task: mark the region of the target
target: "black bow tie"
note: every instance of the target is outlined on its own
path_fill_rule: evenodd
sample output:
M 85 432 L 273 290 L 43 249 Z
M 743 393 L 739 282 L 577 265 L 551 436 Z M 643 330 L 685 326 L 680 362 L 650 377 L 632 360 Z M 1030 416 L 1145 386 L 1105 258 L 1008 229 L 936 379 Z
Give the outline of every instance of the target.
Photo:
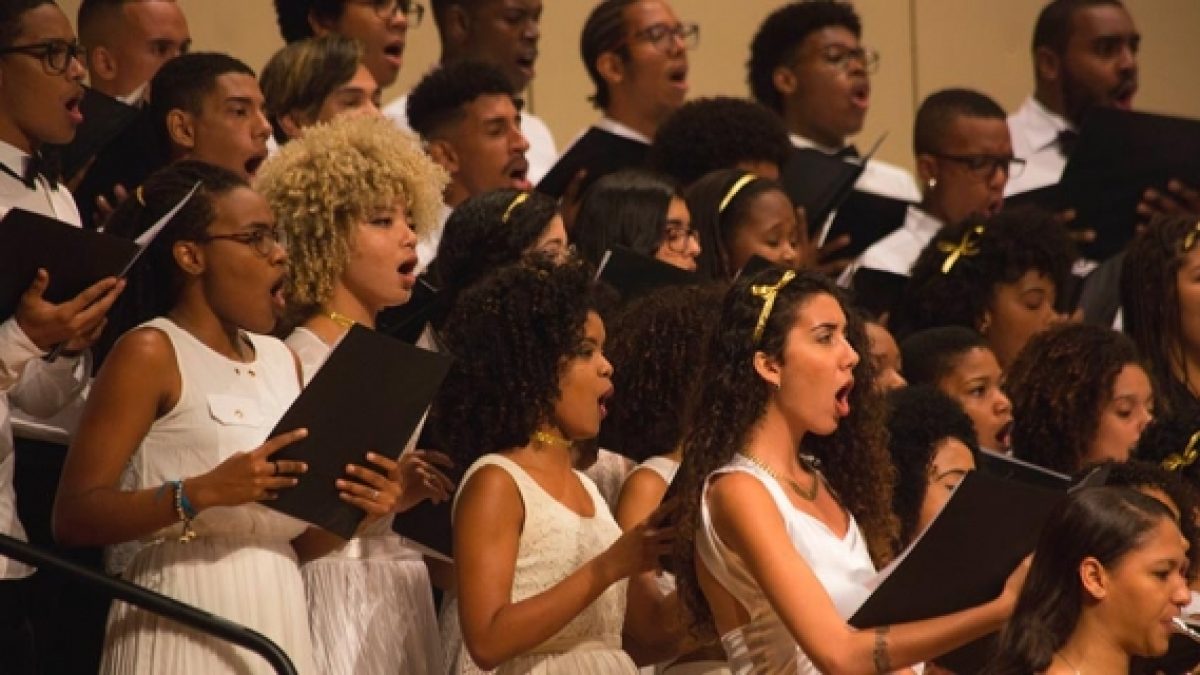
M 1078 132 L 1070 129 L 1064 129 L 1057 134 L 1057 141 L 1064 155 L 1069 158 L 1078 144 L 1080 136 Z
M 26 159 L 23 173 L 19 174 L 6 164 L 0 163 L 0 170 L 19 180 L 29 189 L 37 189 L 36 179 L 39 175 L 43 178 L 51 190 L 56 189 L 58 184 L 57 163 L 48 159 L 40 153 L 36 153 Z
M 847 145 L 835 152 L 833 156 L 844 159 L 858 159 L 860 156 L 858 149 L 853 145 Z

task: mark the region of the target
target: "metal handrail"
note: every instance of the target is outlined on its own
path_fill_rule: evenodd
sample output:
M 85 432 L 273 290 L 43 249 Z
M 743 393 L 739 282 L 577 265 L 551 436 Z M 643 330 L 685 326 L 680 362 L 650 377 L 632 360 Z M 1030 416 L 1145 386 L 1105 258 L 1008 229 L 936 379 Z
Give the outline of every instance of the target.
M 121 579 L 109 576 L 59 557 L 30 544 L 7 535 L 0 534 L 0 556 L 5 556 L 41 568 L 51 568 L 75 578 L 111 597 L 253 651 L 267 660 L 279 675 L 299 675 L 285 652 L 272 641 L 256 631 L 177 600 Z

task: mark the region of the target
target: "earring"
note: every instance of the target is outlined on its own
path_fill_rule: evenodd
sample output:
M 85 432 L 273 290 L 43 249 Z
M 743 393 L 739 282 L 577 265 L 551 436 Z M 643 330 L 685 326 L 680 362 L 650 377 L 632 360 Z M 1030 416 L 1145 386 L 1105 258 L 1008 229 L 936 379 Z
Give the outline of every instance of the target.
M 979 326 L 978 331 L 980 335 L 986 335 L 987 332 L 990 326 L 990 318 L 986 317 L 981 320 Z
M 927 187 L 931 190 L 935 188 L 937 184 L 936 178 L 930 177 L 927 182 Z

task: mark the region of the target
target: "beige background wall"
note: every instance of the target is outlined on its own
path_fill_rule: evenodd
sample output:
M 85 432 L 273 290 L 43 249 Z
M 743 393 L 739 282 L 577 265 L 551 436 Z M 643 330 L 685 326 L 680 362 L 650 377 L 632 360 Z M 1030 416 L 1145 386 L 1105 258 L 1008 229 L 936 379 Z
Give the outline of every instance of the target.
M 924 95 L 946 86 L 968 86 L 988 93 L 1011 111 L 1033 87 L 1028 44 L 1041 0 L 859 0 L 855 3 L 864 22 L 864 41 L 882 52 L 882 67 L 873 80 L 872 107 L 861 139 L 864 147 L 885 131 L 890 132 L 879 157 L 911 168 L 910 139 L 914 110 Z M 1125 0 L 1144 38 L 1141 62 L 1141 89 L 1135 104 L 1142 109 L 1200 118 L 1200 42 L 1193 36 L 1200 23 L 1200 0 Z M 592 91 L 578 54 L 578 33 L 592 3 L 586 0 L 545 0 L 537 78 L 529 94 L 530 108 L 548 122 L 561 147 L 596 117 L 585 97 Z M 672 0 L 678 15 L 701 24 L 701 45 L 691 56 L 692 97 L 720 94 L 746 95 L 745 68 L 749 42 L 758 23 L 781 2 L 766 0 Z M 271 0 L 179 0 L 187 15 L 197 50 L 226 50 L 258 70 L 281 44 Z M 405 92 L 438 57 L 438 37 L 428 14 L 426 23 L 411 33 L 401 80 L 384 94 L 387 100 Z M 60 0 L 60 5 L 73 20 L 80 0 Z

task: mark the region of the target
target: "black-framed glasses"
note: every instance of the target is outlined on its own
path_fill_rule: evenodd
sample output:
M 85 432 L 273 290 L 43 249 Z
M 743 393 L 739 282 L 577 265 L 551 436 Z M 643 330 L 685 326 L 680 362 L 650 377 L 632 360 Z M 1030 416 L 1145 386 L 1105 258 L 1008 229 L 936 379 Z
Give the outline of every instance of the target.
M 0 55 L 13 54 L 22 54 L 40 59 L 47 74 L 54 75 L 61 75 L 67 72 L 72 60 L 76 60 L 86 69 L 86 51 L 77 41 L 73 42 L 62 40 L 48 40 L 43 42 L 24 45 L 11 46 L 0 50 Z
M 286 232 L 279 226 L 271 228 L 260 227 L 248 231 L 228 234 L 207 234 L 196 240 L 201 243 L 219 240 L 227 240 L 249 246 L 258 254 L 264 258 L 269 257 L 273 253 L 276 245 L 286 250 L 287 242 Z
M 878 69 L 880 62 L 880 53 L 875 49 L 861 46 L 852 48 L 836 44 L 823 47 L 820 54 L 822 61 L 830 65 L 846 71 L 850 70 L 852 63 L 856 61 L 861 63 L 868 74 L 874 74 Z
M 684 22 L 673 26 L 663 23 L 657 23 L 633 33 L 633 39 L 643 40 L 652 44 L 662 52 L 670 52 L 676 40 L 680 41 L 685 49 L 690 50 L 696 48 L 699 42 L 699 25 L 694 22 Z
M 977 176 L 986 181 L 992 180 L 998 171 L 1004 170 L 1008 179 L 1018 177 L 1024 170 L 1026 163 L 1024 159 L 1011 156 L 982 154 L 970 155 L 960 155 L 940 153 L 931 153 L 934 157 L 959 163 L 963 165 Z
M 665 244 L 670 251 L 679 254 L 686 254 L 692 241 L 699 241 L 699 236 L 697 231 L 694 227 L 688 226 L 674 225 L 668 225 L 665 229 Z
M 416 28 L 422 23 L 425 12 L 425 7 L 419 3 L 408 0 L 351 0 L 357 4 L 369 6 L 379 19 L 389 23 L 396 15 L 401 13 L 405 15 L 410 28 Z

